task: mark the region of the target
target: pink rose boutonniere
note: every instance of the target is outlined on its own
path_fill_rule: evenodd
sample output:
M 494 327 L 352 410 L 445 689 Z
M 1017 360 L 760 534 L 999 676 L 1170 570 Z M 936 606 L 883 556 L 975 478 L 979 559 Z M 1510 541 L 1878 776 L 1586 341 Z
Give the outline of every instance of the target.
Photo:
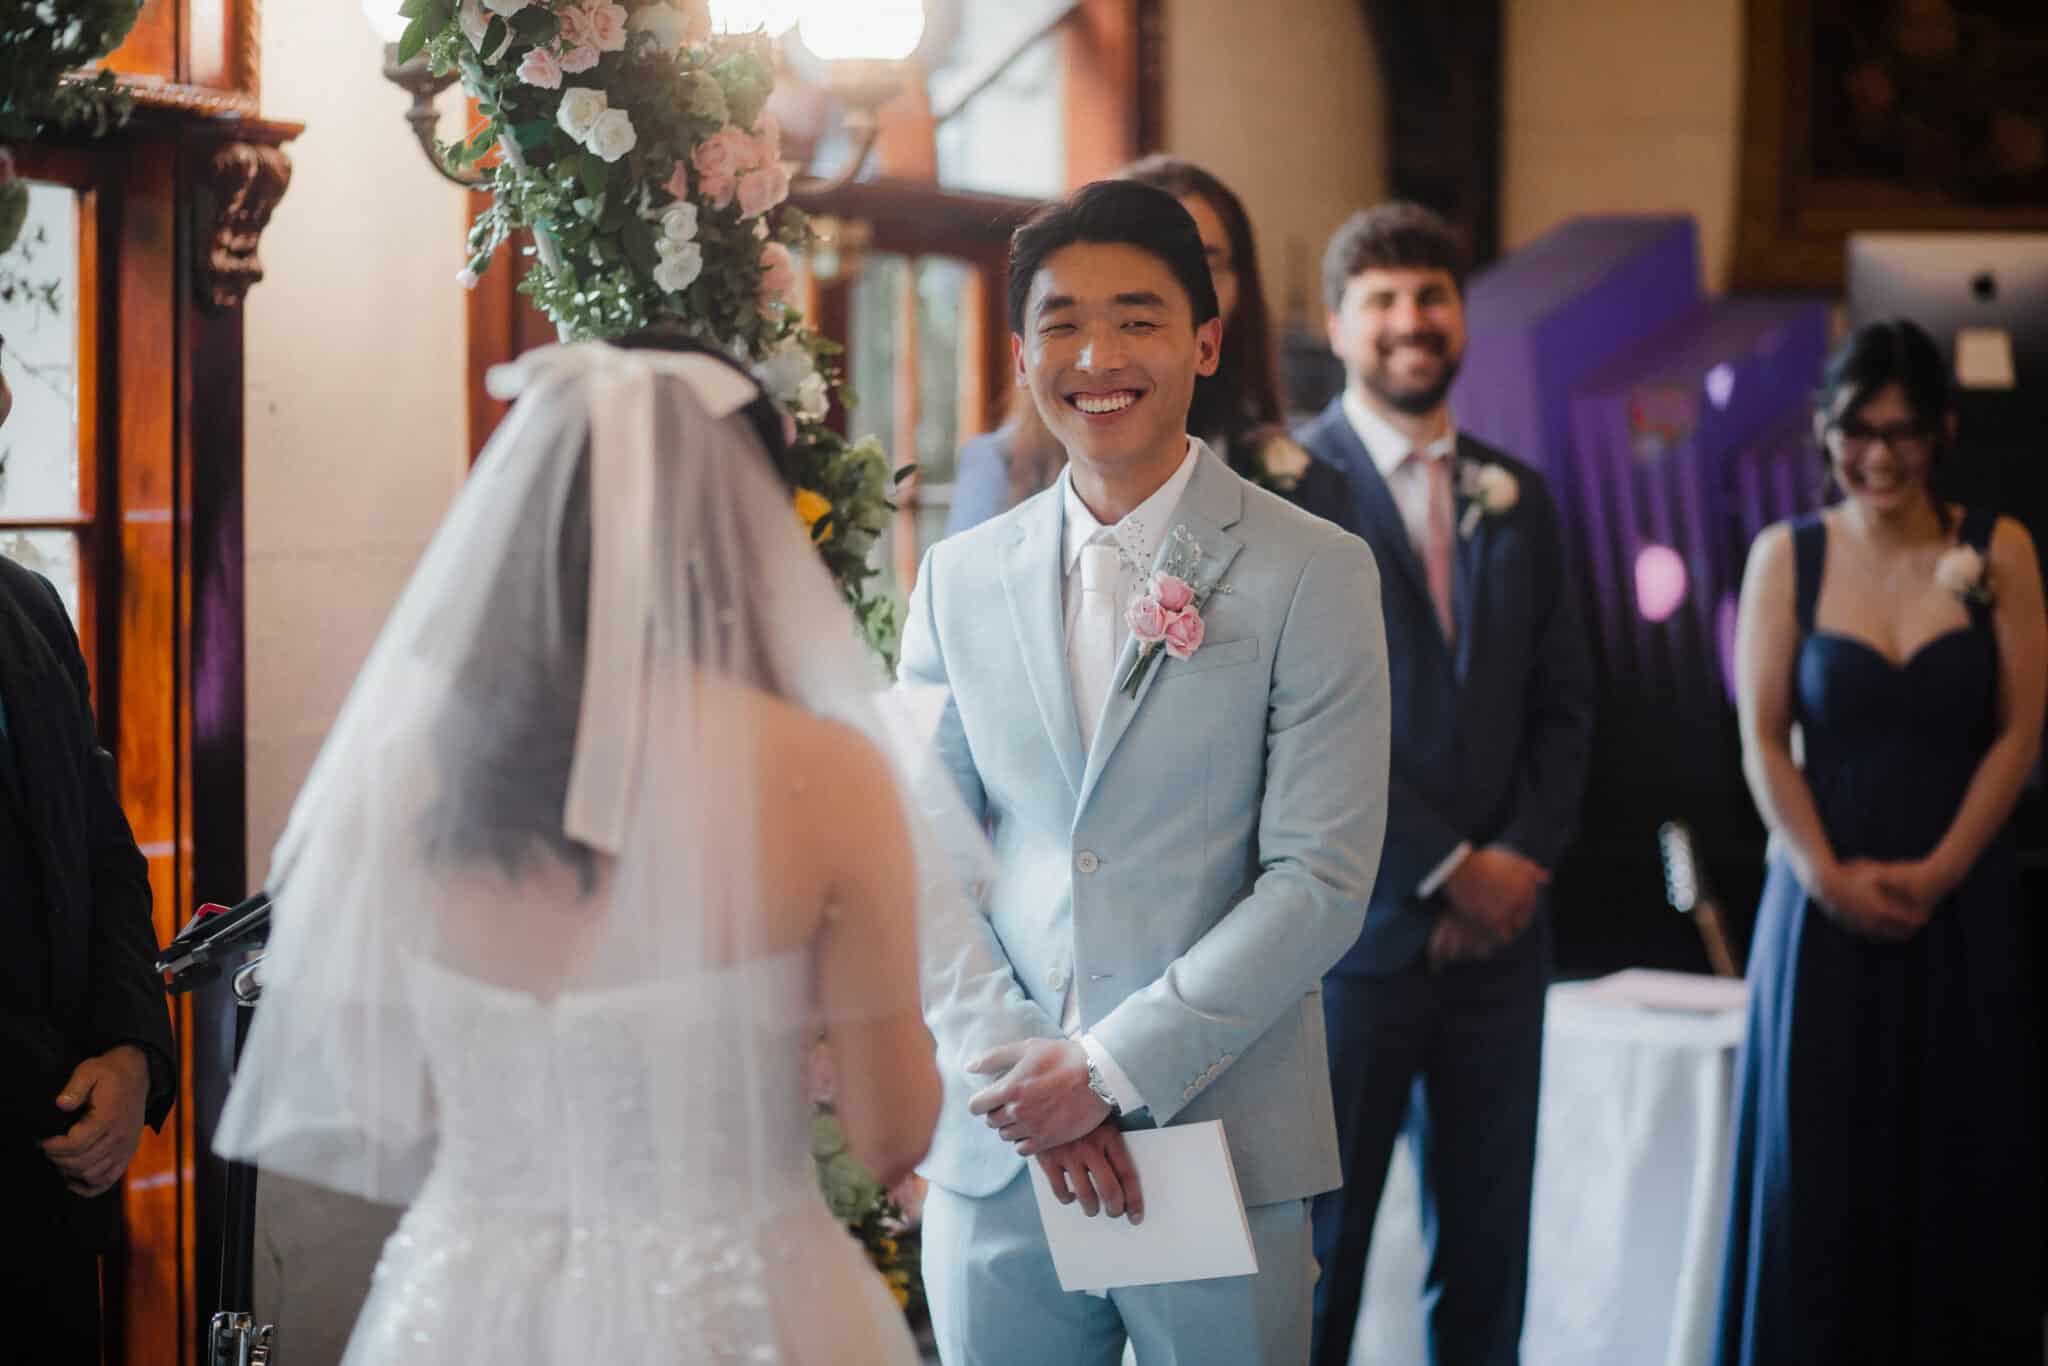
M 1132 602 L 1126 612 L 1126 623 L 1140 647 L 1139 655 L 1119 687 L 1124 694 L 1135 699 L 1146 676 L 1162 651 L 1176 660 L 1187 661 L 1204 645 L 1206 626 L 1201 610 L 1213 593 L 1230 591 L 1215 584 L 1199 590 L 1189 581 L 1202 556 L 1200 545 L 1184 527 L 1175 527 L 1163 569 L 1154 574 L 1145 592 Z

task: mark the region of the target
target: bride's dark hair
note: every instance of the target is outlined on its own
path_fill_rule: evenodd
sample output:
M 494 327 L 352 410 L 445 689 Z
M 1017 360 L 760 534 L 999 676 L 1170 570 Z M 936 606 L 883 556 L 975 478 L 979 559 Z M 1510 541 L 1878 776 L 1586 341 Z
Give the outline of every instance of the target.
M 563 816 L 582 703 L 591 571 L 591 507 L 588 439 L 576 452 L 575 467 L 554 508 L 533 510 L 545 524 L 512 548 L 476 629 L 477 648 L 461 662 L 433 739 L 441 786 L 425 819 L 427 850 L 439 862 L 490 862 L 509 876 L 521 872 L 534 852 L 550 854 L 576 872 L 587 891 L 595 885 L 596 852 L 563 832 Z M 764 394 L 740 410 L 783 485 L 792 488 L 781 412 Z M 746 375 L 726 353 L 693 338 L 650 330 L 614 340 L 615 346 L 708 355 Z M 732 600 L 740 585 L 702 583 L 700 630 L 711 628 L 719 605 Z M 774 690 L 766 660 L 745 660 L 747 680 Z M 657 547 L 657 554 L 674 554 L 677 547 Z

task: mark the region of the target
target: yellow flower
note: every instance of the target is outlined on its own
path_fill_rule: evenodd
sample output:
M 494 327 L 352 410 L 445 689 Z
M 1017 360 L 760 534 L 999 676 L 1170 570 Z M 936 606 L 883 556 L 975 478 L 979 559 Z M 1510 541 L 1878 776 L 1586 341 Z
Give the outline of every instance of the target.
M 898 1256 L 899 1250 L 898 1242 L 894 1239 L 885 1237 L 878 1240 L 878 1248 L 882 1256 L 886 1259 L 893 1260 Z
M 900 1310 L 908 1310 L 910 1296 L 907 1288 L 900 1286 L 891 1286 L 891 1292 Z
M 807 531 L 814 531 L 817 522 L 833 510 L 830 500 L 813 490 L 799 487 L 795 495 L 794 504 L 797 515 Z M 828 528 L 821 541 L 829 541 L 835 533 L 836 528 Z

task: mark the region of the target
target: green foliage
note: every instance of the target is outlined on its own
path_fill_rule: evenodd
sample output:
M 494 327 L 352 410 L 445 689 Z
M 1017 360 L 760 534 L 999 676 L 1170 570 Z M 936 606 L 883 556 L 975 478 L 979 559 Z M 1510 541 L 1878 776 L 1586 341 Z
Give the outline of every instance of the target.
M 85 75 L 80 70 L 105 57 L 121 44 L 137 19 L 144 0 L 0 0 L 0 138 L 28 139 L 50 128 L 72 128 L 100 134 L 127 117 L 131 99 L 108 71 Z
M 467 33 L 454 0 L 405 0 L 408 25 L 399 55 L 423 51 L 437 72 L 457 72 L 478 103 L 481 125 L 441 151 L 451 168 L 473 168 L 500 154 L 488 174 L 494 202 L 477 219 L 469 238 L 469 270 L 482 275 L 513 232 L 528 228 L 555 253 L 533 252 L 519 288 L 573 340 L 610 338 L 651 326 L 673 327 L 758 366 L 782 356 L 770 369 L 789 381 L 770 395 L 794 414 L 796 434 L 784 473 L 797 488 L 828 501 L 831 510 L 810 523 L 813 544 L 839 584 L 862 632 L 885 664 L 893 666 L 898 629 L 894 605 L 875 591 L 869 557 L 889 522 L 896 477 L 875 442 L 851 442 L 824 423 L 835 390 L 847 407 L 834 345 L 811 334 L 786 303 L 765 297 L 766 251 L 808 249 L 812 233 L 803 213 L 783 202 L 750 217 L 730 185 L 720 194 L 694 166 L 697 148 L 722 133 L 750 147 L 777 147 L 779 136 L 761 121 L 773 84 L 772 52 L 759 36 L 670 45 L 641 22 L 652 0 L 627 0 L 636 20 L 622 50 L 595 53 L 594 64 L 551 89 L 522 80 L 519 68 L 536 46 L 563 59 L 576 51 L 559 15 L 568 0 L 540 0 Z M 601 92 L 607 111 L 625 111 L 634 133 L 632 149 L 606 161 L 598 144 L 564 126 L 563 101 L 576 90 Z M 684 289 L 666 289 L 659 278 L 664 252 L 700 251 L 702 269 Z M 664 241 L 663 214 L 681 202 L 696 206 L 696 229 L 687 244 Z M 800 387 L 788 359 L 806 354 L 821 379 Z

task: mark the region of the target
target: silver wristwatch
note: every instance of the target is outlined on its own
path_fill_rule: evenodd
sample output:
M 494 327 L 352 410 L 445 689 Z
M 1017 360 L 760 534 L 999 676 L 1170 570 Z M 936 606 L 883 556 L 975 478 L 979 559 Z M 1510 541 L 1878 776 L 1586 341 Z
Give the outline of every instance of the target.
M 1121 1115 L 1121 1107 L 1106 1083 L 1094 1059 L 1090 1058 L 1086 1065 L 1087 1084 L 1090 1091 L 1108 1107 L 1111 1119 Z

